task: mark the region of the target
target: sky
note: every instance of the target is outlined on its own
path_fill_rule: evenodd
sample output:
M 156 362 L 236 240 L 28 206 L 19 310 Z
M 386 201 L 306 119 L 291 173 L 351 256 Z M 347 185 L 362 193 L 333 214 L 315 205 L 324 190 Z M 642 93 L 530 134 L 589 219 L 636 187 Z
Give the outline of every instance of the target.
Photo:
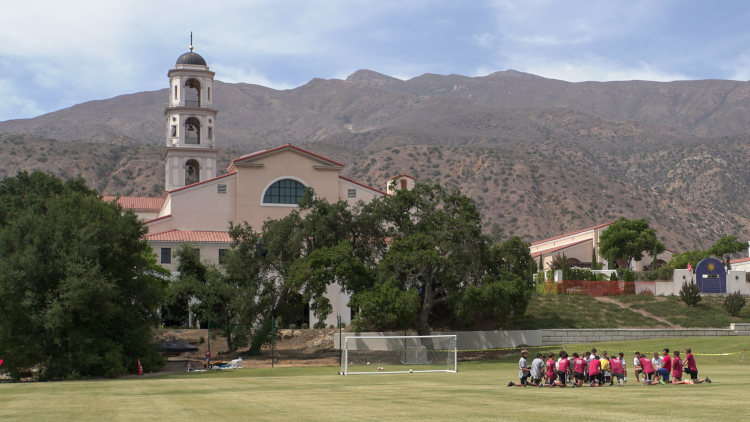
M 84 102 L 138 92 L 167 88 L 167 72 L 182 53 L 187 52 L 193 30 L 195 51 L 203 56 L 220 81 L 258 84 L 277 89 L 293 89 L 315 78 L 345 78 L 358 69 L 369 69 L 405 80 L 426 73 L 479 76 L 510 69 L 571 82 L 625 80 L 750 79 L 750 2 L 733 1 L 653 0 L 606 1 L 484 0 L 447 1 L 391 0 L 242 0 L 238 1 L 70 0 L 63 2 L 46 0 L 1 1 L 0 37 L 0 121 L 33 117 Z

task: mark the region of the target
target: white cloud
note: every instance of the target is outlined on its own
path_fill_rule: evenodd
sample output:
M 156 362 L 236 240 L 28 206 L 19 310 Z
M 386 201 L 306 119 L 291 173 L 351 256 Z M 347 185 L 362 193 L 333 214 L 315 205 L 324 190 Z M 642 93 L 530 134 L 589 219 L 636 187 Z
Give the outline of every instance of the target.
M 509 68 L 553 79 L 558 79 L 572 82 L 595 81 L 622 81 L 629 80 L 668 81 L 691 79 L 684 74 L 664 71 L 644 62 L 640 62 L 634 65 L 625 65 L 600 57 L 591 56 L 581 59 L 566 59 L 548 60 L 541 58 L 530 58 L 523 55 L 509 59 L 506 63 Z
M 40 115 L 46 112 L 39 104 L 32 100 L 24 98 L 14 89 L 14 83 L 7 79 L 0 78 L 0 92 L 3 92 L 2 101 L 0 101 L 0 116 L 7 116 L 7 119 L 16 119 Z
M 290 89 L 296 87 L 290 84 L 282 82 L 275 82 L 269 79 L 264 75 L 252 69 L 241 68 L 229 65 L 225 65 L 220 63 L 216 63 L 211 66 L 211 69 L 217 73 L 217 79 L 229 83 L 244 83 L 260 85 L 280 90 Z
M 729 79 L 742 81 L 746 81 L 750 80 L 750 49 L 741 52 L 739 55 L 728 60 L 721 64 L 721 67 L 729 72 Z

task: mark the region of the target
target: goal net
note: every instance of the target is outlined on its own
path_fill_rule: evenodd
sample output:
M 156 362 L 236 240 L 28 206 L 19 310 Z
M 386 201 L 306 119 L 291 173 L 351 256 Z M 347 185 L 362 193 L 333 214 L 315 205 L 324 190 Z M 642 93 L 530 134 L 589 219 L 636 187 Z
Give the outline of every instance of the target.
M 432 335 L 430 336 L 354 336 L 346 337 L 342 355 L 340 375 L 385 373 L 434 372 L 457 372 L 457 352 L 455 335 Z

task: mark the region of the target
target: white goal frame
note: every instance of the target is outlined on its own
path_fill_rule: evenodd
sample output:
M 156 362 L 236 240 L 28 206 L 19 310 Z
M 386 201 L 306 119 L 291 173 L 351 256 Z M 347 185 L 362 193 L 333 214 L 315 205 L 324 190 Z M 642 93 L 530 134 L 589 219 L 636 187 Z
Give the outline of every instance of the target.
M 457 335 L 429 335 L 427 336 L 345 336 L 343 354 L 343 372 L 340 372 L 341 375 L 356 375 L 379 374 L 423 373 L 446 372 L 453 373 L 457 373 Z M 439 338 L 453 338 L 453 356 L 454 362 L 453 369 L 410 370 L 397 371 L 349 372 L 348 368 L 349 358 L 349 353 L 348 342 L 350 338 L 355 340 L 366 339 L 416 339 Z

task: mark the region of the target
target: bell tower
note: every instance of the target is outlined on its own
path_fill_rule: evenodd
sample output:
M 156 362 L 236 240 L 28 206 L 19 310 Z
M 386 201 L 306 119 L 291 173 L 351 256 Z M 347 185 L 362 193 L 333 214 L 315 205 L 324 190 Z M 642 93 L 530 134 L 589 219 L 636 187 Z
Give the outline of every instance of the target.
M 191 32 L 190 51 L 180 56 L 175 65 L 168 73 L 170 84 L 168 105 L 164 112 L 167 118 L 166 131 L 166 147 L 163 153 L 166 159 L 165 170 L 165 186 L 167 191 L 216 177 L 217 173 L 217 159 L 219 151 L 216 147 L 216 134 L 215 129 L 217 110 L 212 106 L 214 73 L 210 71 L 203 57 L 193 51 Z

